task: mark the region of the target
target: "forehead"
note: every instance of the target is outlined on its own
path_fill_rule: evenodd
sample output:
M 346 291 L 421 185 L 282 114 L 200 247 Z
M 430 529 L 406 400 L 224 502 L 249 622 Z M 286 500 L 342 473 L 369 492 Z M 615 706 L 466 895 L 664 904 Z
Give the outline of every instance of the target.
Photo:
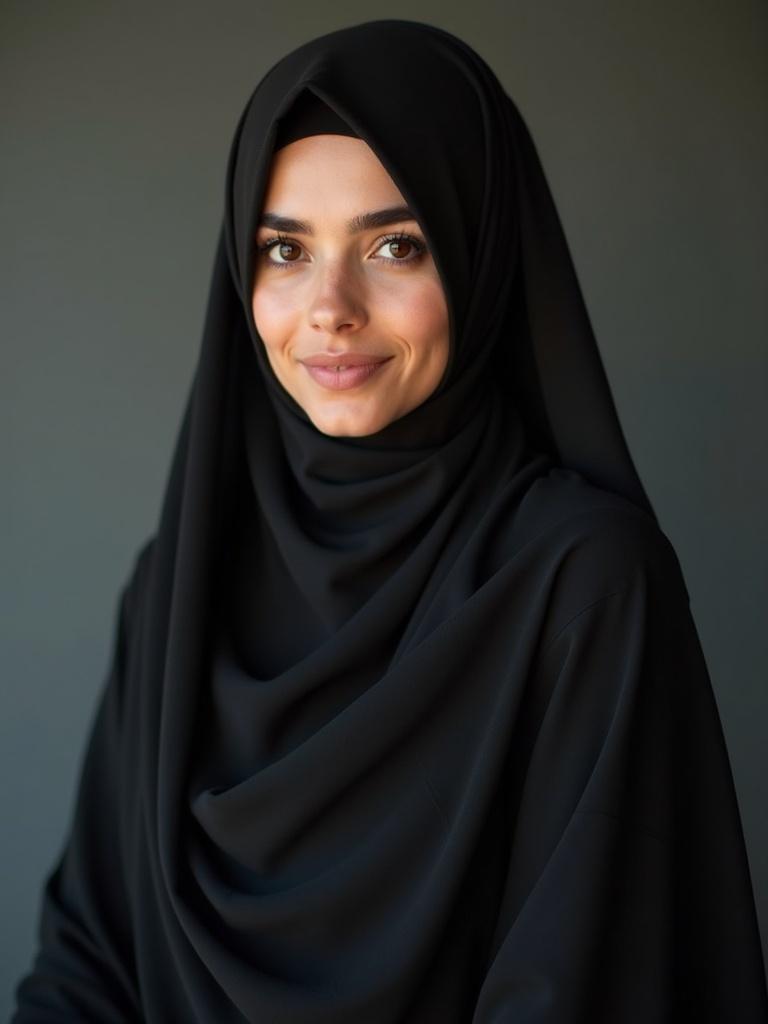
M 341 135 L 322 134 L 304 137 L 277 150 L 273 156 L 264 201 L 264 209 L 271 208 L 273 203 L 281 203 L 280 212 L 289 212 L 287 204 L 298 207 L 303 203 L 328 204 L 347 207 L 358 204 L 360 200 L 403 201 L 402 193 L 369 145 L 363 140 Z

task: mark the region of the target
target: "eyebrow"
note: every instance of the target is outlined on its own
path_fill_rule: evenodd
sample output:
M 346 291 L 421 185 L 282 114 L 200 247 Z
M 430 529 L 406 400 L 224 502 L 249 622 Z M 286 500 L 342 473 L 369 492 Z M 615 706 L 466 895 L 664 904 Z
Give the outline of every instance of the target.
M 367 230 L 405 221 L 416 221 L 415 215 L 405 206 L 399 206 L 358 214 L 346 224 L 348 234 L 353 234 Z M 279 231 L 310 235 L 314 233 L 312 225 L 308 222 L 282 216 L 273 212 L 264 212 L 260 218 L 259 226 L 271 228 Z

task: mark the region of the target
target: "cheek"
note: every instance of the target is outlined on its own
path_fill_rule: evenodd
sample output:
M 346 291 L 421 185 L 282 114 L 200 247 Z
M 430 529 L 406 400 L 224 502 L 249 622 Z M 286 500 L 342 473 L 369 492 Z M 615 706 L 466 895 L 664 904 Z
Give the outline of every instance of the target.
M 394 306 L 397 310 L 399 332 L 417 359 L 429 356 L 431 360 L 447 357 L 449 341 L 449 326 L 448 311 L 440 281 L 432 278 L 415 282 L 413 287 L 403 291 L 400 296 L 400 301 Z
M 267 287 L 257 287 L 252 294 L 252 311 L 255 325 L 260 336 L 270 353 L 275 354 L 283 348 L 290 336 L 295 315 L 292 305 L 285 294 L 279 295 Z

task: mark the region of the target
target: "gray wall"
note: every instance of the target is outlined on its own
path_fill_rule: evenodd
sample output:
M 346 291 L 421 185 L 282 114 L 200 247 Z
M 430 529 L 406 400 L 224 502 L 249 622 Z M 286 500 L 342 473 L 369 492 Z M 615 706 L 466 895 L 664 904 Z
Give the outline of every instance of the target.
M 765 54 L 768 8 L 755 0 L 643 0 L 542 0 L 452 4 L 444 0 L 336 1 L 328 11 L 312 0 L 170 4 L 6 1 L 0 10 L 2 367 L 2 634 L 5 671 L 0 719 L 2 929 L 0 936 L 0 1014 L 9 1010 L 13 985 L 31 959 L 40 887 L 63 843 L 87 727 L 106 668 L 117 595 L 139 545 L 154 529 L 175 434 L 195 363 L 223 193 L 225 160 L 237 118 L 255 82 L 279 55 L 313 35 L 370 18 L 401 17 L 431 21 L 467 38 L 493 65 L 532 129 L 565 225 L 628 441 L 663 526 L 681 558 L 730 749 L 764 935 L 768 934 L 768 792 L 758 770 L 766 735 L 766 545 L 757 525 L 766 519 L 765 439 L 768 203 L 768 70 Z

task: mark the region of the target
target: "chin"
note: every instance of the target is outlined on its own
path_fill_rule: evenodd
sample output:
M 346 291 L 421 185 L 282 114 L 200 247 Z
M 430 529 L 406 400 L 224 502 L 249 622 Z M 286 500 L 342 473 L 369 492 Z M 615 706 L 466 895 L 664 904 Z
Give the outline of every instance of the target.
M 308 414 L 315 427 L 322 432 L 330 436 L 336 436 L 361 437 L 370 435 L 382 429 L 391 421 L 391 417 L 364 415 L 335 415 L 328 411 L 317 410 L 313 412 L 308 410 Z

